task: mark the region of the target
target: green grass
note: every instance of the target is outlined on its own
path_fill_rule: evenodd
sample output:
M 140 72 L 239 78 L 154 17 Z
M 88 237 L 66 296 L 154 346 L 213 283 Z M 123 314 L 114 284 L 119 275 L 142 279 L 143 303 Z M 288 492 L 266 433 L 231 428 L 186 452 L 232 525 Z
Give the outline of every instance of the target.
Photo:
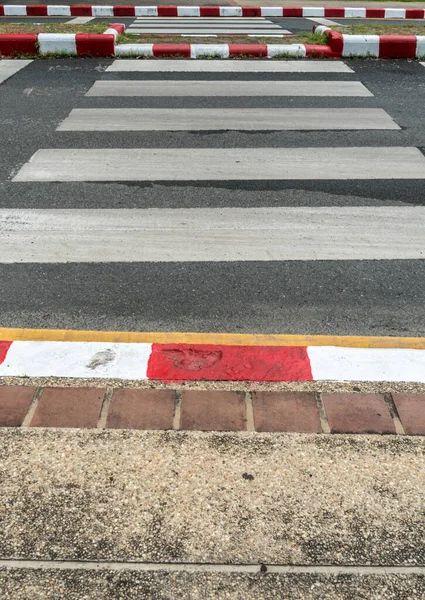
M 160 43 L 175 44 L 189 43 L 200 44 L 256 44 L 260 43 L 267 44 L 287 45 L 300 43 L 319 44 L 326 44 L 326 38 L 323 34 L 313 33 L 304 33 L 297 35 L 280 38 L 264 38 L 260 36 L 255 38 L 240 36 L 219 36 L 216 38 L 207 37 L 203 38 L 186 36 L 164 35 L 160 36 L 153 34 L 145 34 L 135 35 L 126 33 L 118 36 L 117 40 L 117 44 L 156 44 Z
M 43 24 L 25 23 L 6 23 L 2 22 L 0 25 L 0 33 L 49 33 L 104 33 L 109 26 L 107 23 L 90 23 L 79 25 L 75 25 L 63 23 L 47 23 Z

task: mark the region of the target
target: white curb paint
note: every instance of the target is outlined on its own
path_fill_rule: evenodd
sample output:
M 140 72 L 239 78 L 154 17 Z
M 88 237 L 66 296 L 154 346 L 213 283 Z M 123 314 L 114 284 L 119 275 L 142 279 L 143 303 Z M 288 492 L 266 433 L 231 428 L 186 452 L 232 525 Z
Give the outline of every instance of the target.
M 114 15 L 114 11 L 113 6 L 92 6 L 92 16 L 97 17 L 113 17 Z
M 306 57 L 306 50 L 304 44 L 291 44 L 286 46 L 278 45 L 267 45 L 267 57 L 272 58 L 278 55 L 283 55 L 292 56 L 300 58 Z
M 54 342 L 14 341 L 9 349 L 5 360 L 0 366 L 0 376 L 33 377 L 63 377 L 96 378 L 147 379 L 147 366 L 153 345 L 144 343 L 115 343 L 93 342 Z
M 376 349 L 333 347 L 312 347 L 307 349 L 314 380 L 359 381 L 425 382 L 425 350 L 400 349 Z
M 158 15 L 158 11 L 156 6 L 136 6 L 135 9 L 135 15 L 136 17 L 140 16 L 145 17 L 157 17 Z
M 220 6 L 220 16 L 223 17 L 242 17 L 242 7 L 232 7 Z
M 179 17 L 200 17 L 200 7 L 181 6 L 177 6 L 177 13 Z
M 49 16 L 71 16 L 71 8 L 72 7 L 63 5 L 63 6 L 48 5 L 47 10 L 48 17 Z
M 27 10 L 26 5 L 4 5 L 4 15 L 7 16 L 26 16 L 27 14 Z
M 390 19 L 397 19 L 397 18 L 401 19 L 405 19 L 406 17 L 406 11 L 405 9 L 397 8 L 386 8 L 385 11 L 385 17 L 383 18 Z
M 115 45 L 115 55 L 136 56 L 140 56 L 153 57 L 153 44 L 126 44 L 122 45 Z
M 225 59 L 229 58 L 230 53 L 228 44 L 215 44 L 217 45 L 209 44 L 208 45 L 202 44 L 191 44 L 190 49 L 192 59 L 195 59 L 201 56 L 217 56 L 217 55 L 221 58 Z
M 261 16 L 264 17 L 282 17 L 283 12 L 282 7 L 261 7 Z
M 43 54 L 55 52 L 64 52 L 75 55 L 77 54 L 76 43 L 76 34 L 58 34 L 40 33 L 38 36 L 39 50 L 40 54 Z
M 364 8 L 344 7 L 345 13 L 345 18 L 365 18 L 366 16 L 366 8 Z
M 379 45 L 380 35 L 343 35 L 343 56 L 366 56 L 379 57 Z
M 324 17 L 325 15 L 325 9 L 320 7 L 305 7 L 307 8 L 303 8 L 303 17 Z
M 417 36 L 416 57 L 419 58 L 424 58 L 425 56 L 425 36 Z

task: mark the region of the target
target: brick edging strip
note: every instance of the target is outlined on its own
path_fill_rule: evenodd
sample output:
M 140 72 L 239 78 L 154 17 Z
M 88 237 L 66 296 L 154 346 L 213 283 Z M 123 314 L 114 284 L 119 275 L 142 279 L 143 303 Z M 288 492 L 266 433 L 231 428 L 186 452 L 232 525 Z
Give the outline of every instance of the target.
M 129 388 L 63 387 L 0 386 L 0 427 L 39 427 L 155 430 L 278 432 L 328 434 L 392 434 L 425 435 L 425 394 L 375 393 L 336 393 L 285 391 L 228 391 L 184 389 L 135 389 Z
M 425 383 L 425 350 L 409 348 L 378 348 L 331 346 L 251 346 L 216 344 L 173 344 L 44 341 L 0 341 L 0 377 L 62 377 L 69 378 L 171 381 L 271 381 L 365 381 L 410 382 Z
M 68 17 L 79 16 L 102 17 L 134 17 L 138 16 L 161 17 L 307 17 L 392 19 L 425 19 L 425 9 L 420 9 L 353 7 L 276 7 L 199 6 L 118 6 L 62 5 L 0 5 L 0 16 L 61 16 Z

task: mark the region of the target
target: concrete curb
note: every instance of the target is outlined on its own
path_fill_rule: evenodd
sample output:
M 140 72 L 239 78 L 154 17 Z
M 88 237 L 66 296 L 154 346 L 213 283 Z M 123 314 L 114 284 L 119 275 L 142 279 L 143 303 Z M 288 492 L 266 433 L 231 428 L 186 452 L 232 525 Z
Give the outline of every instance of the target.
M 0 377 L 62 377 L 96 379 L 183 381 L 367 381 L 409 382 L 425 383 L 425 349 L 402 347 L 384 348 L 309 345 L 253 346 L 217 344 L 154 343 L 83 341 L 49 341 L 19 340 L 0 342 Z
M 282 7 L 192 6 L 102 6 L 80 5 L 0 5 L 0 16 L 61 16 L 126 17 L 139 16 L 158 17 L 320 17 L 339 18 L 408 19 L 425 19 L 425 9 L 377 8 L 367 8 L 351 7 L 347 8 L 329 7 Z
M 312 30 L 318 33 L 322 33 L 327 36 L 329 47 L 335 55 L 342 57 L 358 56 L 363 57 L 390 58 L 421 58 L 425 56 L 425 36 L 403 35 L 348 35 L 337 32 L 324 26 L 315 26 Z

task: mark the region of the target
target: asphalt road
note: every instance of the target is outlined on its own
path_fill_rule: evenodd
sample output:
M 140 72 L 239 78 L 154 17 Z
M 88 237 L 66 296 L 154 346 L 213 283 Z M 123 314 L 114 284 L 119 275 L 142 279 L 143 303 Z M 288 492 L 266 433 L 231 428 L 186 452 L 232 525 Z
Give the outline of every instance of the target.
M 157 148 L 174 149 L 189 148 L 234 148 L 249 149 L 258 156 L 258 170 L 262 168 L 261 148 L 292 148 L 377 147 L 405 147 L 425 148 L 425 68 L 415 61 L 346 61 L 355 73 L 129 73 L 105 71 L 113 60 L 36 60 L 0 85 L 1 158 L 0 163 L 0 209 L 116 209 L 177 208 L 358 207 L 404 207 L 425 205 L 424 179 L 403 180 L 366 180 L 359 172 L 352 180 L 303 180 L 191 181 L 178 181 L 134 181 L 129 177 L 123 182 L 40 182 L 11 180 L 39 149 L 92 149 Z M 348 260 L 222 261 L 78 263 L 7 263 L 0 255 L 0 326 L 137 330 L 163 330 L 294 333 L 315 334 L 425 335 L 425 260 Z M 222 130 L 192 131 L 56 131 L 74 108 L 205 108 L 293 108 L 383 108 L 401 128 L 397 130 L 349 131 Z M 328 81 L 331 90 L 333 81 L 360 81 L 374 95 L 367 97 L 258 96 L 226 97 L 139 97 L 84 96 L 97 80 L 150 80 L 263 81 L 265 86 L 271 81 Z

